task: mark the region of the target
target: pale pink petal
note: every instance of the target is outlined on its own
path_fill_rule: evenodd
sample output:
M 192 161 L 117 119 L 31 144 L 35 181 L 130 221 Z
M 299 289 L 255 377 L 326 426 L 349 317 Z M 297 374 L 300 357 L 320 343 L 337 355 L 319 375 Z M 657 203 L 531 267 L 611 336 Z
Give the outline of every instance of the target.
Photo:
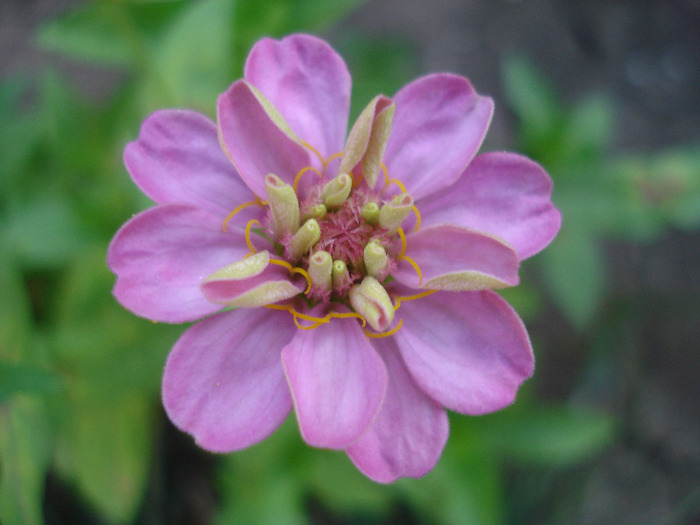
M 275 122 L 247 82 L 238 80 L 218 98 L 217 109 L 219 130 L 225 151 L 230 157 L 241 177 L 251 190 L 261 198 L 266 199 L 264 176 L 271 173 L 277 175 L 284 181 L 291 184 L 299 171 L 310 164 L 309 152 L 280 127 L 280 122 Z
M 534 358 L 527 333 L 519 317 L 501 297 L 490 291 L 475 292 L 438 292 L 423 298 L 402 303 L 398 312 L 405 323 L 394 336 L 409 371 L 423 391 L 443 406 L 462 413 L 476 415 L 498 410 L 512 403 L 520 384 L 532 374 L 534 367 Z
M 309 35 L 292 35 L 279 41 L 268 38 L 258 41 L 249 54 L 245 68 L 245 79 L 257 88 L 271 101 L 284 117 L 296 134 L 326 157 L 342 151 L 347 129 L 350 100 L 351 78 L 343 59 L 324 41 Z
M 480 155 L 476 157 L 456 184 L 440 194 L 434 194 L 418 203 L 424 225 L 447 223 L 462 225 L 498 236 L 513 246 L 522 260 L 538 252 L 548 245 L 558 231 L 561 223 L 561 215 L 551 202 L 552 181 L 542 167 L 525 157 L 511 153 L 494 152 Z
M 113 292 L 119 302 L 134 313 L 152 320 L 175 323 L 195 320 L 219 310 L 221 306 L 207 301 L 200 289 L 200 281 L 219 268 L 244 256 L 248 251 L 242 233 L 235 228 L 224 234 L 220 219 L 206 211 L 189 206 L 172 204 L 157 206 L 145 211 L 134 217 L 121 228 L 112 240 L 108 253 L 108 266 L 118 276 Z
M 402 181 L 411 195 L 417 200 L 430 194 L 440 191 L 454 183 L 464 171 L 478 150 L 487 131 L 493 111 L 493 103 L 490 98 L 479 96 L 465 77 L 449 74 L 434 74 L 420 78 L 401 89 L 394 98 L 396 110 L 385 156 L 385 160 L 390 176 Z
M 421 477 L 434 467 L 440 456 L 448 438 L 449 426 L 446 411 L 418 387 L 410 375 L 397 349 L 396 344 L 392 338 L 374 339 L 373 344 L 386 363 L 389 376 L 389 382 L 385 399 L 378 417 L 365 435 L 347 449 L 347 453 L 355 465 L 366 475 L 375 481 L 388 484 L 400 477 Z
M 232 164 L 222 150 L 218 141 L 216 125 L 205 116 L 194 111 L 178 110 L 163 110 L 152 114 L 142 125 L 138 140 L 127 145 L 124 154 L 124 162 L 133 179 L 142 191 L 158 204 L 189 204 L 224 216 L 241 203 L 252 200 L 254 196 L 240 178 Z
M 337 449 L 344 449 L 360 437 L 368 428 L 378 412 L 387 387 L 387 374 L 385 365 L 368 340 L 356 319 L 333 319 L 329 322 L 311 330 L 300 330 L 290 344 L 282 350 L 282 361 L 292 393 L 296 413 L 301 433 L 305 441 L 312 446 Z
M 178 428 L 193 435 L 199 446 L 215 452 L 227 452 L 247 447 L 264 439 L 282 423 L 291 410 L 292 402 L 279 358 L 280 349 L 292 338 L 296 330 L 289 313 L 265 309 L 243 309 L 218 314 L 191 326 L 177 341 L 167 360 L 163 381 L 163 403 L 170 419 Z
M 501 288 L 518 284 L 518 257 L 511 247 L 498 239 L 464 227 L 445 225 L 440 225 L 421 229 L 408 235 L 405 255 L 414 261 L 421 271 L 422 282 L 415 268 L 405 260 L 400 260 L 397 269 L 392 275 L 402 284 L 415 288 L 439 289 L 457 291 Z

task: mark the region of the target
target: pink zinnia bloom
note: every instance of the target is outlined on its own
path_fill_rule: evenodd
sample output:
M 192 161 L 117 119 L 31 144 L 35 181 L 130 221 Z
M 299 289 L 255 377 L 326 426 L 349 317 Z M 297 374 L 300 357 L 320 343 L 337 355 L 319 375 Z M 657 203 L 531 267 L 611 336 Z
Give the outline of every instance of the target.
M 144 122 L 138 139 L 127 146 L 123 159 L 135 183 L 157 204 L 126 222 L 110 244 L 108 264 L 117 277 L 114 293 L 119 302 L 136 314 L 155 321 L 177 323 L 201 320 L 186 330 L 169 354 L 163 379 L 163 402 L 170 419 L 205 449 L 221 453 L 245 448 L 268 437 L 294 408 L 303 439 L 311 446 L 345 450 L 356 466 L 374 481 L 389 482 L 403 476 L 420 477 L 434 467 L 448 438 L 447 408 L 470 416 L 496 411 L 512 403 L 520 384 L 533 373 L 533 352 L 523 323 L 507 303 L 492 290 L 518 284 L 518 262 L 544 249 L 560 228 L 560 214 L 550 201 L 552 182 L 541 166 L 519 155 L 499 152 L 476 155 L 492 117 L 493 101 L 476 93 L 466 78 L 451 74 L 434 74 L 417 79 L 390 98 L 380 95 L 371 101 L 347 134 L 351 80 L 344 61 L 327 43 L 312 36 L 296 35 L 281 40 L 263 39 L 254 46 L 246 62 L 245 75 L 218 98 L 217 123 L 194 111 L 168 110 L 156 112 Z

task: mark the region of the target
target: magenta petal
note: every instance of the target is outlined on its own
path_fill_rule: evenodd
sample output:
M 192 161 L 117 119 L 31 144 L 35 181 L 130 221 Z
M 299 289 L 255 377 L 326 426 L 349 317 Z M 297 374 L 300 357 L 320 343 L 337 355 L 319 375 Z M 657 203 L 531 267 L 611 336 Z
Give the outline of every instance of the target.
M 419 287 L 456 291 L 501 288 L 518 284 L 518 257 L 511 247 L 497 239 L 463 227 L 447 225 L 440 225 L 421 229 L 408 235 L 405 255 L 413 260 L 421 270 L 422 280 L 420 284 L 418 275 L 414 267 L 404 260 L 400 260 L 397 270 L 392 274 L 399 283 L 415 288 Z
M 418 203 L 424 225 L 443 223 L 457 224 L 493 234 L 505 240 L 515 248 L 521 260 L 531 256 L 546 247 L 558 232 L 561 222 L 561 214 L 551 203 L 552 181 L 542 167 L 525 157 L 511 153 L 487 153 L 476 157 L 456 184 L 440 194 L 434 194 Z
M 200 289 L 201 280 L 219 268 L 242 257 L 248 252 L 243 235 L 237 229 L 224 234 L 221 227 L 221 220 L 208 212 L 188 206 L 172 204 L 154 207 L 139 214 L 124 225 L 113 238 L 108 253 L 108 266 L 118 276 L 113 292 L 121 304 L 138 315 L 157 321 L 176 323 L 195 320 L 219 310 L 221 306 L 207 301 Z
M 243 180 L 253 192 L 265 200 L 266 194 L 264 176 L 271 173 L 277 175 L 284 181 L 291 184 L 299 171 L 310 164 L 308 151 L 300 144 L 294 141 L 270 116 L 248 83 L 244 81 L 237 81 L 224 93 L 219 97 L 217 105 L 219 130 L 224 147 Z
M 534 358 L 527 333 L 519 317 L 501 297 L 490 291 L 475 292 L 438 292 L 424 298 L 403 303 L 398 312 L 405 322 L 394 337 L 411 374 L 423 391 L 445 407 L 465 414 L 478 415 L 498 410 L 512 403 L 520 384 L 531 375 L 534 369 Z
M 360 437 L 370 426 L 380 408 L 387 386 L 387 374 L 385 365 L 368 340 L 356 319 L 335 319 L 312 330 L 300 330 L 290 344 L 282 350 L 282 361 L 291 390 L 301 433 L 305 441 L 312 446 L 337 449 L 344 449 Z
M 449 426 L 446 411 L 420 389 L 409 374 L 392 338 L 376 339 L 373 344 L 386 363 L 389 376 L 389 382 L 385 399 L 378 417 L 365 435 L 347 449 L 347 453 L 355 465 L 366 475 L 375 481 L 388 484 L 400 477 L 421 477 L 434 467 L 440 456 L 448 438 Z
M 249 54 L 245 68 L 245 79 L 257 88 L 274 104 L 297 135 L 317 149 L 325 158 L 342 150 L 347 130 L 350 100 L 351 78 L 343 59 L 324 41 L 310 35 L 292 35 L 279 41 L 267 38 L 258 41 Z
M 253 199 L 253 195 L 243 182 L 219 145 L 216 126 L 210 119 L 196 112 L 181 110 L 163 110 L 152 114 L 142 125 L 138 140 L 127 145 L 124 154 L 125 164 L 133 179 L 145 194 L 159 204 L 189 204 L 224 216 L 239 204 Z
M 493 103 L 490 98 L 479 96 L 466 78 L 450 74 L 434 74 L 420 78 L 401 89 L 394 98 L 396 110 L 385 156 L 385 162 L 391 176 L 401 180 L 415 200 L 441 190 L 454 183 L 463 172 L 478 150 L 486 133 L 493 111 Z
M 293 406 L 279 358 L 279 351 L 293 336 L 296 330 L 289 313 L 264 309 L 243 309 L 219 314 L 193 325 L 177 341 L 167 360 L 163 381 L 163 402 L 169 417 L 177 427 L 193 435 L 200 447 L 216 452 L 227 452 L 244 448 L 260 441 L 272 433 L 285 419 Z

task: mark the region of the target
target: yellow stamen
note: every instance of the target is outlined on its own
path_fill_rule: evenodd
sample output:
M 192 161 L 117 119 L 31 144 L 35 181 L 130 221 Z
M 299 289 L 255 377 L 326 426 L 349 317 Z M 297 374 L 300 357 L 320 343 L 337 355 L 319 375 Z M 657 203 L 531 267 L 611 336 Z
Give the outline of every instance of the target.
M 363 329 L 366 325 L 366 321 L 364 317 L 357 313 L 351 312 L 344 313 L 336 312 L 332 312 L 326 317 L 341 318 L 357 318 L 361 320 Z
M 397 258 L 403 257 L 404 254 L 406 250 L 406 240 L 405 235 L 402 228 L 398 227 L 397 232 L 398 233 L 401 240 L 402 246 L 400 253 L 398 254 Z
M 388 337 L 395 334 L 401 327 L 403 323 L 403 319 L 400 319 L 396 326 L 391 330 L 387 332 L 380 333 L 376 333 L 367 331 L 364 331 L 367 337 L 375 338 L 379 338 Z
M 301 144 L 311 150 L 318 158 L 322 164 L 325 169 L 327 162 L 317 149 L 312 146 L 306 142 L 301 140 Z
M 222 228 L 225 233 L 226 231 L 226 227 L 228 222 L 238 213 L 245 208 L 252 205 L 261 205 L 262 203 L 256 196 L 256 200 L 250 201 L 242 204 L 233 209 L 224 220 Z
M 330 156 L 324 163 L 324 168 L 333 160 L 341 157 L 344 155 L 344 151 L 341 151 Z
M 309 293 L 311 289 L 312 285 L 310 276 L 303 268 L 297 267 L 292 268 L 292 273 L 297 273 L 302 275 L 306 280 L 308 284 L 307 288 L 304 293 L 305 295 Z
M 315 167 L 311 166 L 308 166 L 299 171 L 299 172 L 296 176 L 293 183 L 293 188 L 296 194 L 298 185 L 300 179 L 303 174 L 309 171 L 314 171 L 321 178 L 322 178 L 322 174 Z
M 416 223 L 412 231 L 418 231 L 421 225 L 422 219 L 421 221 L 421 216 L 415 204 L 412 207 L 412 208 L 416 217 Z
M 324 324 L 325 323 L 318 322 L 314 324 L 307 326 L 301 325 L 298 320 L 296 316 L 295 317 L 294 315 L 293 320 L 296 326 L 300 329 L 305 330 L 309 330 L 317 328 L 322 324 Z
M 439 290 L 428 290 L 426 291 L 421 293 L 408 296 L 394 296 L 394 298 L 398 301 L 396 302 L 406 301 L 410 301 L 419 299 L 430 295 L 434 293 Z
M 248 247 L 252 254 L 257 253 L 257 251 L 253 245 L 250 236 L 250 231 L 254 222 L 260 225 L 259 221 L 255 219 L 251 219 L 247 224 L 245 230 L 245 240 Z
M 413 267 L 416 272 L 418 276 L 419 280 L 418 286 L 422 286 L 422 273 L 418 265 L 413 259 L 409 257 L 404 255 L 399 255 L 401 256 L 397 256 L 397 260 L 404 260 L 409 263 Z
M 382 169 L 384 174 L 385 184 L 384 190 L 385 189 L 392 184 L 392 183 L 396 185 L 401 189 L 402 193 L 408 193 L 404 185 L 397 179 L 390 179 L 386 165 L 382 162 Z

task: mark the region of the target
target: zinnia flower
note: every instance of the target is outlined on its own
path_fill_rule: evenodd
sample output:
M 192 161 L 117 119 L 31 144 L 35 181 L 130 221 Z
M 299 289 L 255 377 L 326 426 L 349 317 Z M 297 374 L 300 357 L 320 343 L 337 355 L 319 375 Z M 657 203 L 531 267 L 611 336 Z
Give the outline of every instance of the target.
M 294 408 L 303 439 L 311 446 L 345 450 L 354 464 L 371 479 L 386 483 L 403 476 L 419 477 L 434 467 L 448 438 L 447 409 L 474 416 L 494 411 L 513 403 L 519 385 L 533 373 L 534 359 L 527 332 L 515 311 L 493 290 L 518 284 L 519 262 L 543 249 L 557 233 L 561 217 L 550 201 L 551 181 L 540 165 L 513 153 L 477 153 L 492 117 L 493 101 L 476 93 L 466 78 L 451 74 L 431 74 L 408 84 L 391 99 L 380 94 L 367 105 L 347 135 L 351 79 L 344 62 L 328 44 L 312 36 L 296 35 L 281 40 L 263 39 L 254 46 L 246 62 L 244 79 L 237 81 L 218 99 L 216 124 L 193 110 L 157 111 L 144 122 L 138 139 L 127 146 L 123 159 L 134 181 L 157 205 L 133 217 L 118 231 L 109 248 L 108 264 L 117 277 L 113 295 L 129 310 L 150 320 L 173 323 L 200 321 L 188 328 L 171 350 L 163 376 L 163 402 L 170 419 L 205 449 L 221 453 L 245 448 L 268 437 Z

